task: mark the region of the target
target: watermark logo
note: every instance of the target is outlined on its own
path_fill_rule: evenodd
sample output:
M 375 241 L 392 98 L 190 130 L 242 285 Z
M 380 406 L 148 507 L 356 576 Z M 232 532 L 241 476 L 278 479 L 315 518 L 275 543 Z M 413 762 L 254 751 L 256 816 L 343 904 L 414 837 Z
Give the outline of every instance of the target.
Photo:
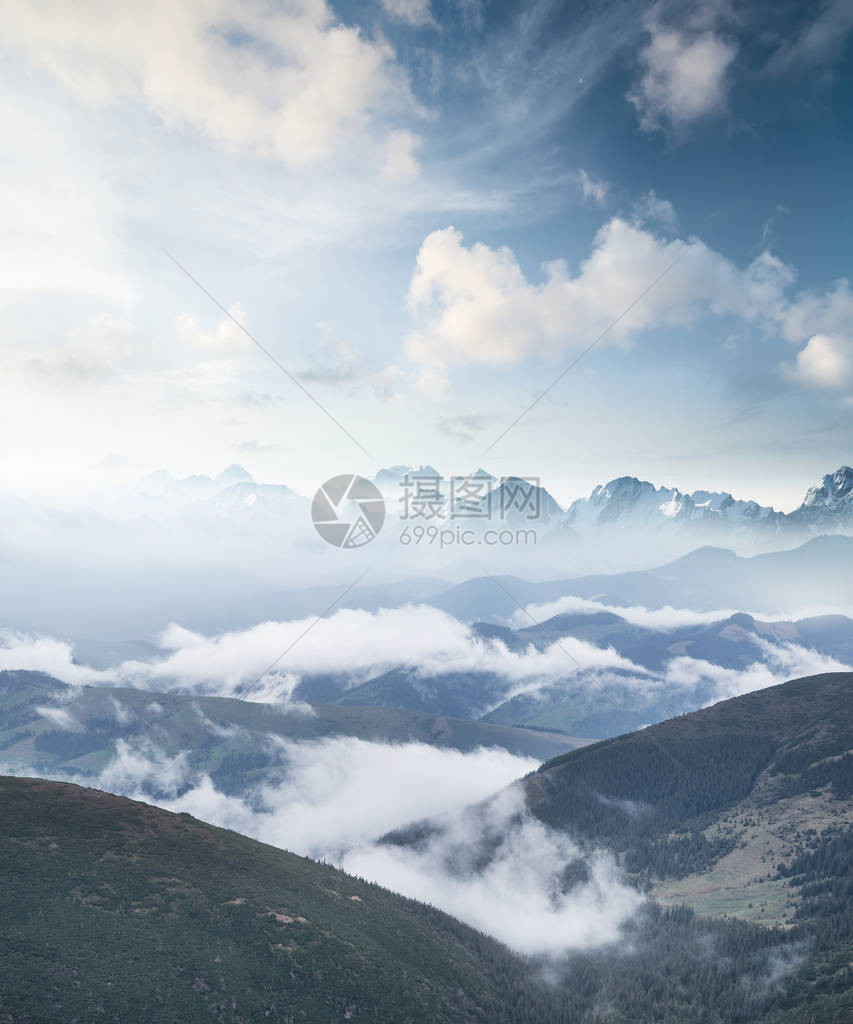
M 446 479 L 436 474 L 419 471 L 405 476 L 400 482 L 399 519 L 402 526 L 398 541 L 404 546 L 419 545 L 440 547 L 483 545 L 518 546 L 536 544 L 538 539 L 536 530 L 523 528 L 543 519 L 542 492 L 538 477 L 502 477 L 498 479 L 483 473 Z
M 386 511 L 384 498 L 374 483 L 358 475 L 342 474 L 327 481 L 317 490 L 312 503 L 312 520 L 319 535 L 328 543 L 340 548 L 353 548 L 365 546 L 378 535 L 385 521 Z

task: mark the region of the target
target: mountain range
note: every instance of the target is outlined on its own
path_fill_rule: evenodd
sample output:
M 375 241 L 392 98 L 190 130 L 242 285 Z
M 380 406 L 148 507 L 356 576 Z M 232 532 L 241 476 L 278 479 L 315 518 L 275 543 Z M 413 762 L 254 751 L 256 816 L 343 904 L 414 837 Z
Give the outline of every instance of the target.
M 791 666 L 815 664 L 853 665 L 853 619 L 838 614 L 791 621 L 766 621 L 744 613 L 725 614 L 710 622 L 642 624 L 610 611 L 581 609 L 513 629 L 482 622 L 472 624 L 473 633 L 487 642 L 498 642 L 515 655 L 529 656 L 531 649 L 551 654 L 562 668 L 521 683 L 493 672 L 472 670 L 429 674 L 413 666 L 386 670 L 356 685 L 345 679 L 333 681 L 305 676 L 294 693 L 303 699 L 312 699 L 316 693 L 347 707 L 371 706 L 404 708 L 504 725 L 561 732 L 571 737 L 604 737 L 620 734 L 633 722 L 650 723 L 697 709 L 739 686 L 761 687 L 790 672 Z M 563 645 L 574 640 L 590 646 L 567 649 Z M 606 657 L 600 666 L 597 651 Z
M 666 606 L 704 611 L 729 608 L 767 614 L 789 613 L 793 609 L 822 608 L 850 609 L 853 603 L 850 581 L 853 570 L 853 538 L 836 535 L 816 537 L 795 548 L 743 557 L 728 549 L 705 545 L 675 560 L 649 569 L 610 573 L 598 573 L 570 578 L 533 581 L 512 576 L 475 576 L 464 582 L 429 595 L 425 601 L 467 622 L 478 618 L 501 622 L 518 615 L 520 605 L 551 603 L 565 597 L 576 597 L 616 606 L 640 605 L 655 610 Z
M 515 514 L 510 521 L 530 518 L 554 529 L 564 538 L 572 532 L 583 537 L 602 532 L 607 534 L 619 529 L 639 532 L 684 529 L 731 539 L 756 535 L 804 536 L 811 532 L 841 532 L 853 529 L 853 468 L 844 466 L 824 477 L 821 484 L 809 488 L 801 506 L 787 514 L 752 500 L 736 500 L 731 493 L 699 490 L 688 493 L 673 487 L 659 486 L 632 476 L 619 477 L 594 488 L 588 497 L 576 499 L 564 511 L 546 489 L 530 478 L 506 477 L 499 481 L 480 468 L 471 479 L 482 484 L 489 497 L 481 499 L 481 507 L 490 506 L 492 519 L 497 519 L 501 510 L 511 509 Z M 390 471 L 380 471 L 375 480 L 388 492 L 392 483 L 405 488 L 405 481 L 431 480 L 438 492 L 446 497 L 445 518 L 451 518 L 455 507 L 452 500 L 452 484 L 430 466 L 398 467 Z M 523 493 L 527 510 L 535 508 L 537 515 L 522 517 L 517 514 L 513 498 L 506 497 L 509 491 Z
M 434 498 L 440 520 L 459 516 L 461 506 L 474 526 L 480 518 L 518 522 L 532 521 L 558 532 L 564 538 L 573 534 L 583 536 L 622 529 L 638 532 L 684 529 L 731 538 L 759 535 L 801 538 L 812 533 L 842 532 L 853 529 L 853 469 L 846 465 L 825 476 L 820 484 L 809 488 L 801 505 L 788 514 L 752 500 L 735 499 L 730 493 L 701 490 L 686 493 L 675 487 L 659 486 L 632 476 L 619 477 L 594 488 L 588 497 L 577 498 L 564 510 L 538 479 L 513 476 L 497 478 L 481 468 L 466 478 L 447 478 L 429 464 L 415 467 L 395 466 L 377 471 L 373 479 L 388 501 L 390 514 L 401 514 L 408 496 L 418 493 Z M 308 498 L 281 484 L 258 484 L 243 466 L 231 465 L 215 477 L 196 475 L 178 479 L 161 469 L 146 476 L 135 489 L 136 495 L 210 508 L 215 514 L 253 510 L 259 500 L 288 499 L 275 510 L 284 515 L 304 508 Z M 470 488 L 467 499 L 461 500 L 456 491 L 463 489 L 462 479 Z
M 411 541 L 414 528 L 442 526 L 442 520 L 400 520 L 391 511 L 379 536 L 363 549 L 345 553 L 323 542 L 311 525 L 310 499 L 283 484 L 257 484 L 242 467 L 231 467 L 217 477 L 174 479 L 163 473 L 124 493 L 104 492 L 73 508 L 56 509 L 33 500 L 0 496 L 0 562 L 0 627 L 78 639 L 85 643 L 146 642 L 174 622 L 208 633 L 237 628 L 270 618 L 318 613 L 338 598 L 351 607 L 358 594 L 370 605 L 436 598 L 466 621 L 512 615 L 516 608 L 490 581 L 476 582 L 483 572 L 530 581 L 507 588 L 519 600 L 547 601 L 564 594 L 610 593 L 617 599 L 704 609 L 723 607 L 769 614 L 849 602 L 849 586 L 841 586 L 828 549 L 815 573 L 808 564 L 795 584 L 789 575 L 779 588 L 752 585 L 761 576 L 775 575 L 747 555 L 766 554 L 770 561 L 818 534 L 840 541 L 850 529 L 851 471 L 843 468 L 812 489 L 800 509 L 786 515 L 765 510 L 750 516 L 745 505 L 697 492 L 686 502 L 671 491 L 633 480 L 600 488 L 563 510 L 544 487 L 516 478 L 499 482 L 480 474 L 502 519 L 464 518 L 450 523 L 466 531 L 466 543 L 435 544 L 435 530 L 420 543 Z M 488 545 L 484 530 L 509 527 L 511 544 Z M 691 555 L 699 547 L 735 547 L 742 561 L 724 553 Z M 669 568 L 685 556 L 691 559 L 692 577 Z M 479 509 L 483 493 L 466 499 L 467 511 Z M 369 570 L 368 579 L 340 597 L 361 572 Z M 400 542 L 407 525 L 409 545 Z
M 16 984 L 0 988 L 0 1022 L 30 1024 L 51 1020 L 111 1019 L 121 1023 L 280 1020 L 566 1024 L 580 1020 L 674 1024 L 837 1024 L 853 1014 L 853 760 L 853 672 L 802 678 L 559 756 L 511 787 L 522 795 L 527 810 L 502 821 L 497 831 L 477 827 L 499 796 L 459 812 L 467 827 L 442 847 L 436 843 L 452 822 L 421 821 L 384 837 L 387 849 L 439 849 L 459 873 L 500 856 L 530 820 L 576 843 L 558 886 L 562 894 L 583 886 L 593 864 L 583 851 L 604 847 L 617 856 L 623 879 L 648 895 L 622 928 L 620 940 L 594 951 L 522 957 L 447 915 L 321 864 L 156 807 L 73 785 L 22 778 L 0 778 L 0 975 Z
M 205 688 L 165 679 L 157 691 L 124 685 L 70 686 L 41 672 L 0 671 L 0 764 L 83 779 L 94 777 L 115 754 L 117 744 L 145 738 L 168 760 L 191 743 L 190 767 L 209 774 L 230 791 L 244 791 L 252 781 L 282 766 L 282 741 L 304 741 L 344 735 L 378 742 L 416 742 L 464 751 L 486 746 L 541 760 L 600 738 L 618 735 L 633 723 L 657 722 L 687 712 L 744 689 L 764 687 L 798 669 L 853 666 L 853 619 L 835 613 L 796 620 L 767 620 L 741 612 L 660 622 L 643 609 L 601 609 L 594 602 L 514 627 L 479 621 L 469 626 L 472 649 L 482 646 L 482 666 L 450 671 L 410 664 L 357 672 L 303 672 L 288 702 L 275 704 L 213 696 Z M 112 653 L 156 658 L 158 653 L 112 649 Z M 529 675 L 517 675 L 524 659 L 534 665 Z
M 710 918 L 763 924 L 765 937 L 781 926 L 787 939 L 776 950 L 780 953 L 776 1011 L 766 1019 L 758 1009 L 733 1008 L 705 1017 L 684 1009 L 681 1020 L 843 1021 L 853 1013 L 853 752 L 853 673 L 834 673 L 798 679 L 719 703 L 712 707 L 562 755 L 519 782 L 530 815 L 590 850 L 602 845 L 616 854 L 624 871 L 662 906 L 685 907 Z M 385 836 L 384 842 L 403 849 L 444 849 L 455 833 L 452 821 L 424 821 Z M 454 858 L 496 857 L 522 826 L 519 816 L 486 840 L 473 828 L 474 848 L 453 846 Z M 463 812 L 467 819 L 488 821 L 492 799 Z M 639 1014 L 637 1020 L 667 1019 Z
M 493 747 L 542 761 L 584 742 L 557 732 L 466 720 L 405 708 L 319 704 L 292 706 L 106 686 L 72 687 L 43 673 L 19 670 L 0 672 L 0 764 L 8 771 L 33 771 L 47 775 L 60 775 L 82 781 L 93 779 L 115 757 L 118 744 L 143 741 L 154 745 L 165 762 L 176 757 L 189 746 L 188 765 L 195 771 L 209 774 L 221 791 L 244 792 L 265 775 L 281 770 L 286 760 L 282 742 L 314 741 L 338 736 L 385 743 L 420 743 L 464 752 Z

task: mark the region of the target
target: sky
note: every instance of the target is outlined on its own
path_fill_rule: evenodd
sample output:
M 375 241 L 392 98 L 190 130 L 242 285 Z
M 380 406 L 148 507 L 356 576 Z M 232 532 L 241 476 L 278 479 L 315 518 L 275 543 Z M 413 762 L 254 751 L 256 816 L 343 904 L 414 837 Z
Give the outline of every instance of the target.
M 206 0 L 140 5 L 7 1 L 0 10 L 3 151 L 0 174 L 6 220 L 0 243 L 5 328 L 0 346 L 0 490 L 62 493 L 163 467 L 176 474 L 214 473 L 237 461 L 259 478 L 309 492 L 336 473 L 429 462 L 445 472 L 538 475 L 563 503 L 627 473 L 684 490 L 719 489 L 789 510 L 820 477 L 853 460 L 853 299 L 850 283 L 851 7 L 846 3 L 497 4 L 470 0 L 382 0 L 359 4 Z

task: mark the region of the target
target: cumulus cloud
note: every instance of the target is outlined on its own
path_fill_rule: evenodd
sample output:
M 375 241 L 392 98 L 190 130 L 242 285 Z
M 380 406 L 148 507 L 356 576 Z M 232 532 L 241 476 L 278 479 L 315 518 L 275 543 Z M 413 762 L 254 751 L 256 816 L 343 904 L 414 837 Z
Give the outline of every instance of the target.
M 408 308 L 422 323 L 407 339 L 406 348 L 411 360 L 429 366 L 473 362 L 497 365 L 515 363 L 533 352 L 555 357 L 566 348 L 586 346 L 624 311 L 629 310 L 608 333 L 607 342 L 629 347 L 637 333 L 656 326 L 688 326 L 704 313 L 734 313 L 763 323 L 767 320 L 766 304 L 771 299 L 780 304 L 793 273 L 771 254 L 761 254 L 743 271 L 699 240 L 664 240 L 642 225 L 616 216 L 603 225 L 595 237 L 592 251 L 574 277 L 563 260 L 543 264 L 544 282 L 529 282 L 509 247 L 494 249 L 479 242 L 467 247 L 460 232 L 453 227 L 433 231 L 421 245 L 407 297 Z M 635 300 L 683 254 L 680 260 L 638 304 Z
M 727 74 L 737 52 L 735 44 L 725 39 L 713 29 L 675 28 L 662 26 L 656 8 L 647 19 L 646 26 L 651 39 L 640 54 L 642 73 L 638 81 L 628 94 L 628 99 L 636 109 L 641 127 L 647 131 L 662 129 L 680 130 L 696 120 L 718 111 L 724 107 L 728 89 Z
M 850 337 L 853 332 L 853 292 L 847 279 L 839 279 L 833 286 L 822 291 L 811 289 L 800 292 L 789 302 L 776 301 L 772 314 L 785 339 L 794 343 L 802 342 L 819 333 L 834 335 L 841 334 Z M 789 274 L 793 281 L 793 271 Z
M 833 391 L 848 390 L 853 386 L 853 344 L 849 340 L 838 335 L 816 334 L 810 338 L 806 345 L 798 354 L 793 364 L 786 366 L 786 373 L 793 380 L 816 388 Z
M 630 347 L 644 330 L 669 326 L 689 327 L 704 316 L 733 316 L 787 342 L 807 345 L 786 373 L 792 379 L 815 386 L 840 388 L 848 386 L 853 364 L 849 340 L 853 334 L 853 292 L 844 278 L 825 290 L 792 291 L 797 271 L 767 250 L 742 269 L 697 238 L 662 238 L 647 225 L 656 223 L 674 231 L 676 221 L 674 207 L 651 191 L 635 205 L 633 220 L 613 216 L 597 231 L 591 252 L 573 276 L 562 259 L 542 264 L 543 280 L 538 283 L 527 278 L 511 248 L 466 243 L 454 226 L 433 231 L 421 244 L 407 296 L 407 305 L 418 326 L 406 339 L 406 354 L 426 378 L 441 385 L 434 391 L 446 394 L 449 364 L 513 365 L 534 354 L 554 359 L 568 349 L 581 349 L 607 329 L 604 343 Z
M 341 24 L 325 0 L 302 0 L 283 6 L 252 0 L 235 7 L 224 0 L 205 0 L 177 5 L 162 0 L 142 6 L 130 4 L 112 5 L 90 0 L 76 4 L 71 18 L 61 0 L 34 5 L 18 0 L 3 4 L 0 22 L 5 43 L 54 76 L 62 85 L 92 105 L 103 106 L 131 99 L 141 102 L 170 128 L 188 128 L 231 150 L 246 150 L 279 159 L 290 165 L 304 165 L 325 156 L 341 136 L 363 129 L 380 110 L 412 106 L 407 83 L 389 44 L 381 38 L 369 39 L 357 28 Z

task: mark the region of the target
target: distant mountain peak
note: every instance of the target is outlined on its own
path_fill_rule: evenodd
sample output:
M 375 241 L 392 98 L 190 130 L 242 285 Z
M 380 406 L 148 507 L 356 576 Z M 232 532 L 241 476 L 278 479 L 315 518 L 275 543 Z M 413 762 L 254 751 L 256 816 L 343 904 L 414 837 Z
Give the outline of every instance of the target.
M 821 484 L 808 490 L 801 506 L 789 515 L 789 519 L 792 523 L 833 533 L 839 529 L 849 530 L 853 524 L 853 468 L 844 464 L 833 473 L 824 476 Z
M 240 482 L 254 482 L 252 475 L 242 466 L 238 464 L 231 464 L 216 476 L 215 482 L 221 485 L 229 485 Z
M 832 474 L 824 476 L 822 484 L 808 489 L 803 506 L 811 507 L 821 505 L 828 505 L 846 498 L 853 492 L 853 468 L 845 465 L 841 467 Z

